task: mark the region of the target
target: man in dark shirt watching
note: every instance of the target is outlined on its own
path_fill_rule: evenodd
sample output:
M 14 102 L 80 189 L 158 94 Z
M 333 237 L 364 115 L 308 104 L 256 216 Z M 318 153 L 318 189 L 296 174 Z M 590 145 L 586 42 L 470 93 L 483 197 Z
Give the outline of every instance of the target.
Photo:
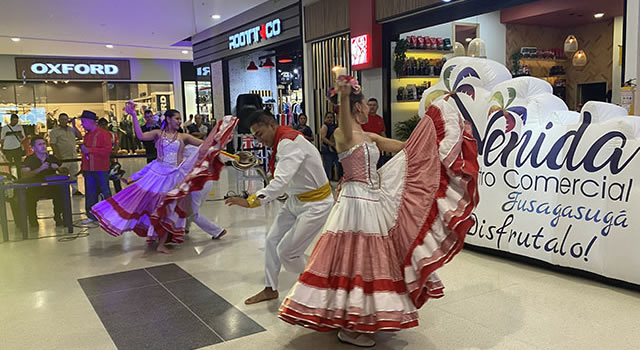
M 188 133 L 197 138 L 202 139 L 204 140 L 207 136 L 209 131 L 209 129 L 207 125 L 203 124 L 202 116 L 198 114 L 198 115 L 195 116 L 195 122 L 187 127 Z
M 154 121 L 154 116 L 152 111 L 148 109 L 144 111 L 144 116 L 145 124 L 141 126 L 142 132 L 148 132 L 155 129 L 160 129 L 155 120 Z M 157 158 L 157 150 L 154 141 L 142 141 L 143 145 L 145 149 L 147 163 L 151 162 Z
M 47 146 L 45 140 L 39 136 L 33 136 L 30 143 L 34 153 L 24 159 L 22 171 L 22 180 L 30 182 L 44 182 L 48 177 L 56 174 L 61 162 L 53 156 L 47 153 Z M 53 199 L 54 217 L 57 226 L 64 226 L 62 214 L 62 185 L 38 187 L 31 187 L 27 189 L 27 212 L 30 227 L 35 228 L 38 226 L 37 215 L 37 201 L 40 199 Z

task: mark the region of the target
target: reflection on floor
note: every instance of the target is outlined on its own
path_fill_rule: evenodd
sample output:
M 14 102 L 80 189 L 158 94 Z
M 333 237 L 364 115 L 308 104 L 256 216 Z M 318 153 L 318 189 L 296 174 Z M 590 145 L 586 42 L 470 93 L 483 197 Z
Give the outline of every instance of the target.
M 150 341 L 179 319 L 182 326 L 173 333 L 178 340 L 181 334 L 206 324 L 225 341 L 214 344 L 207 332 L 207 346 L 198 335 L 189 343 L 171 343 L 166 348 L 182 349 L 200 346 L 206 349 L 303 349 L 354 349 L 339 343 L 334 333 L 323 334 L 287 324 L 277 319 L 278 301 L 246 306 L 242 301 L 263 288 L 263 259 L 264 235 L 278 208 L 278 203 L 256 209 L 229 209 L 220 201 L 208 201 L 202 212 L 228 229 L 229 234 L 219 241 L 214 241 L 205 233 L 194 227 L 183 245 L 176 247 L 170 255 L 158 254 L 134 233 L 115 238 L 96 228 L 88 229 L 89 236 L 63 242 L 55 238 L 32 239 L 37 236 L 60 235 L 65 231 L 55 228 L 52 219 L 41 220 L 40 232 L 31 234 L 31 240 L 21 241 L 21 236 L 12 231 L 10 242 L 0 243 L 0 349 L 102 349 L 131 348 L 133 343 L 120 343 L 112 330 Z M 421 326 L 398 333 L 379 335 L 377 349 L 635 349 L 640 345 L 640 293 L 625 290 L 473 252 L 464 251 L 438 273 L 446 285 L 445 298 L 429 302 L 420 310 Z M 236 190 L 236 180 L 226 170 L 210 198 L 215 200 L 231 189 Z M 281 272 L 281 301 L 296 279 L 294 274 Z M 130 275 L 143 276 L 142 272 L 155 277 L 154 284 L 129 285 L 141 282 Z M 118 299 L 131 306 L 125 309 L 100 296 L 122 294 Z M 94 282 L 94 277 L 112 274 L 110 283 Z M 75 197 L 74 212 L 82 211 L 84 199 Z M 169 314 L 157 315 L 152 308 L 162 304 Z M 39 210 L 43 217 L 52 207 L 44 201 Z M 218 302 L 198 303 L 203 292 L 207 300 L 219 296 Z M 177 299 L 193 311 L 189 313 L 176 305 Z M 148 292 L 125 292 L 131 288 L 149 288 Z M 195 316 L 204 322 L 192 323 Z M 166 296 L 169 290 L 176 298 Z

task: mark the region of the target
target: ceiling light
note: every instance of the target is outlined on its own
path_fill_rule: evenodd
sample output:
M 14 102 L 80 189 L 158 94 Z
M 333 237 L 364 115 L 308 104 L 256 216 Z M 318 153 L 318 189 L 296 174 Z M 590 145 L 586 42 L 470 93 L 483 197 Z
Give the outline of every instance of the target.
M 464 40 L 467 42 L 471 42 L 473 39 L 469 37 Z
M 215 20 L 217 20 L 221 18 L 222 17 L 218 14 L 215 14 L 211 15 L 211 18 Z
M 115 47 L 113 45 L 109 44 L 105 45 L 106 47 L 111 49 L 111 48 Z
M 443 2 L 448 3 L 452 1 L 453 0 L 442 0 Z
M 603 13 L 596 13 L 595 15 L 594 13 L 594 18 L 598 19 L 604 17 L 605 14 Z
M 297 68 L 293 70 L 294 75 L 295 74 L 298 74 L 299 72 Z
M 187 50 L 182 50 L 182 52 L 181 50 L 182 54 L 189 54 L 189 51 Z
M 277 61 L 280 63 L 289 63 L 293 62 L 293 61 L 286 52 L 280 56 L 280 57 Z
M 570 35 L 565 39 L 564 46 L 564 52 L 567 53 L 572 54 L 578 51 L 578 43 L 577 39 L 574 35 Z
M 275 66 L 274 62 L 272 61 L 270 57 L 268 57 L 263 65 L 264 68 L 274 68 Z
M 584 67 L 588 62 L 588 60 L 586 54 L 583 50 L 580 50 L 575 53 L 573 58 L 572 60 L 572 64 L 577 67 Z
M 251 61 L 248 67 L 247 66 L 247 71 L 258 71 L 259 69 L 256 65 L 254 61 Z
M 22 39 L 15 37 L 14 37 L 10 39 L 14 42 L 18 42 Z

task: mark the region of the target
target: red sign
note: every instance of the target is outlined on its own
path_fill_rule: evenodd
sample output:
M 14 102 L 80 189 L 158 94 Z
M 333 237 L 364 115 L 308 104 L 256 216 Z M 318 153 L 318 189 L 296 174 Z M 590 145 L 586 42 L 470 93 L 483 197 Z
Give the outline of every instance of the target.
M 369 63 L 371 59 L 371 51 L 369 45 L 369 34 L 365 34 L 360 36 L 351 38 L 351 65 L 361 65 Z
M 381 25 L 376 22 L 375 9 L 375 0 L 350 0 L 351 50 L 351 62 L 352 70 L 359 70 L 377 68 L 382 67 L 382 38 Z

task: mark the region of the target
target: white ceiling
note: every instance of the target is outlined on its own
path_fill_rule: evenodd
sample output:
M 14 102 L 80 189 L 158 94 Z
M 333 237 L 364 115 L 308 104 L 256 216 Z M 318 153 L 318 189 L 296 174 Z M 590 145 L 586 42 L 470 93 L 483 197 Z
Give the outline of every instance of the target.
M 0 0 L 2 4 L 0 14 L 0 54 L 13 55 L 82 56 L 95 57 L 155 58 L 174 59 L 192 59 L 191 48 L 173 47 L 171 45 L 210 27 L 220 23 L 261 3 L 266 0 L 107 0 Z M 211 18 L 212 13 L 221 15 L 221 19 L 215 20 Z M 20 37 L 20 42 L 12 42 L 11 37 Z M 111 49 L 106 47 L 107 43 L 115 46 Z M 189 53 L 184 55 L 181 51 L 187 49 Z

